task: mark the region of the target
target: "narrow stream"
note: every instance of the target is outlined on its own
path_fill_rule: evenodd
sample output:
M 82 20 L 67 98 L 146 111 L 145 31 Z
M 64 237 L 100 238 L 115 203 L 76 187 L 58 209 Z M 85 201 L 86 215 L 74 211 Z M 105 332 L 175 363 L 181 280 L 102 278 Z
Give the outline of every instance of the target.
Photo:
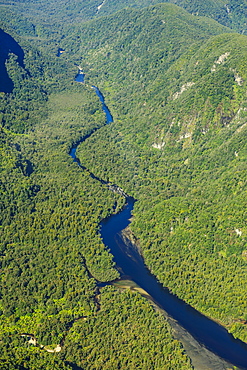
M 227 330 L 212 320 L 203 315 L 171 293 L 158 282 L 157 278 L 150 273 L 137 249 L 126 244 L 120 234 L 130 223 L 131 213 L 134 207 L 135 199 L 124 194 L 121 190 L 126 199 L 126 203 L 123 209 L 117 214 L 112 215 L 100 223 L 100 234 L 105 245 L 110 249 L 122 277 L 127 277 L 138 285 L 147 292 L 158 305 L 172 318 L 198 341 L 201 346 L 204 347 L 228 363 L 234 365 L 243 370 L 247 370 L 247 344 L 234 338 Z M 106 124 L 113 122 L 113 118 L 108 108 L 105 104 L 103 95 L 96 86 L 92 86 L 102 103 L 102 108 L 106 115 Z M 76 156 L 76 149 L 78 145 L 91 135 L 89 135 L 76 144 L 70 151 L 70 155 L 80 164 Z M 92 174 L 90 175 L 105 184 L 107 183 Z M 228 369 L 225 366 L 220 369 Z

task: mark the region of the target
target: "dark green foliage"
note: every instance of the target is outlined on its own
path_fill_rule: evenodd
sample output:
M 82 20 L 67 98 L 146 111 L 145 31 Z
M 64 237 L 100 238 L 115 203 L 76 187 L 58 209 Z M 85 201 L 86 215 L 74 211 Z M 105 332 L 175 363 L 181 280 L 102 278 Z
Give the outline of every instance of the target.
M 238 337 L 246 340 L 246 225 L 246 64 L 247 59 L 246 38 L 208 18 L 197 17 L 172 4 L 161 4 L 137 10 L 151 2 L 122 2 L 121 5 L 135 5 L 105 18 L 99 15 L 108 9 L 111 14 L 120 3 L 108 1 L 97 12 L 98 2 L 54 2 L 14 1 L 2 8 L 1 25 L 23 47 L 25 68 L 19 65 L 15 56 L 11 52 L 6 64 L 8 73 L 14 84 L 13 93 L 1 95 L 1 184 L 0 223 L 1 233 L 0 348 L 0 364 L 3 369 L 68 369 L 68 363 L 74 363 L 83 368 L 189 369 L 190 365 L 179 344 L 173 340 L 164 319 L 137 295 L 129 291 L 121 293 L 110 287 L 103 289 L 99 298 L 101 309 L 95 302 L 96 280 L 109 281 L 119 276 L 111 257 L 101 241 L 98 232 L 100 220 L 123 206 L 124 199 L 91 177 L 89 171 L 103 179 L 112 181 L 137 198 L 132 229 L 139 240 L 146 263 L 161 282 L 179 296 L 206 314 L 222 322 Z M 179 3 L 194 13 L 204 14 L 213 13 L 225 24 L 242 29 L 244 8 L 232 2 L 232 13 L 226 15 L 224 3 L 217 1 L 202 3 Z M 105 127 L 105 116 L 90 84 L 99 86 L 116 121 Z M 89 170 L 81 170 L 68 154 L 72 145 L 97 129 L 78 149 L 81 162 Z M 86 72 L 86 85 L 73 82 L 78 69 L 77 64 Z M 28 342 L 20 333 L 30 333 L 38 339 L 37 348 Z M 39 348 L 40 344 L 52 349 L 64 343 L 60 353 L 49 353 Z M 60 47 L 66 51 L 59 57 L 55 57 Z M 97 19 L 86 23 L 94 15 Z
M 119 201 L 117 208 L 122 206 L 123 201 L 89 176 L 88 172 L 80 170 L 68 155 L 67 152 L 72 143 L 104 123 L 104 116 L 97 98 L 91 89 L 80 87 L 80 94 L 76 85 L 66 92 L 53 95 L 46 107 L 48 116 L 47 121 L 39 122 L 34 133 L 27 135 L 16 135 L 2 128 L 1 199 L 1 293 L 1 335 L 28 333 L 35 335 L 40 344 L 57 346 L 67 331 L 69 323 L 81 316 L 94 313 L 95 307 L 93 299 L 95 292 L 95 280 L 114 280 L 118 275 L 113 266 L 111 258 L 104 248 L 97 231 L 99 221 L 111 212 L 116 201 Z M 32 160 L 33 172 L 28 175 L 25 171 L 25 163 Z M 33 368 L 31 360 L 27 368 Z
M 153 33 L 151 26 L 157 19 L 149 9 L 138 12 L 140 21 L 145 11 L 149 15 L 144 27 L 138 28 L 137 17 L 135 24 L 136 34 L 122 51 L 119 46 L 131 31 L 122 20 L 126 13 L 119 13 L 119 25 L 115 20 L 111 43 L 110 31 L 105 28 L 105 20 L 97 21 L 101 36 L 99 45 L 97 32 L 86 44 L 88 27 L 84 26 L 84 62 L 97 67 L 97 74 L 90 69 L 90 76 L 97 78 L 103 91 L 110 101 L 110 106 L 118 121 L 91 136 L 79 149 L 80 161 L 99 177 L 113 181 L 137 198 L 132 226 L 135 235 L 139 237 L 145 259 L 152 271 L 163 284 L 203 312 L 225 323 L 237 335 L 246 339 L 245 317 L 244 296 L 246 289 L 246 262 L 243 257 L 246 250 L 245 223 L 246 195 L 246 163 L 245 125 L 246 115 L 245 89 L 246 71 L 246 37 L 235 34 L 216 35 L 199 45 L 197 41 L 200 34 L 191 28 L 187 33 L 182 46 L 176 50 L 179 41 L 172 25 L 174 8 L 170 6 L 157 6 L 163 10 L 166 17 L 170 16 L 166 31 L 155 36 L 157 43 L 151 46 L 148 39 L 144 42 L 145 26 Z M 171 25 L 171 33 L 169 39 L 173 60 L 166 51 L 166 36 Z M 153 66 L 153 57 L 159 55 L 157 50 L 163 50 L 162 63 Z M 116 31 L 119 26 L 128 29 L 118 37 Z M 210 34 L 218 32 L 219 27 L 213 28 L 211 23 Z M 147 66 L 146 73 L 142 75 L 144 62 Z M 176 17 L 186 16 L 181 11 Z M 142 52 L 137 49 L 139 44 L 143 47 Z M 187 41 L 190 45 L 183 53 Z M 94 51 L 88 50 L 93 43 Z M 226 283 L 222 289 L 222 278 Z M 135 45 L 135 40 L 143 40 Z M 129 9 L 129 14 L 136 13 Z M 144 51 L 149 46 L 149 53 Z M 112 53 L 110 57 L 105 51 Z
M 161 314 L 154 312 L 149 303 L 144 300 L 138 293 L 134 293 L 128 290 L 122 292 L 116 291 L 112 286 L 102 289 L 100 297 L 101 308 L 95 317 L 91 317 L 84 321 L 78 321 L 69 334 L 66 339 L 65 346 L 65 352 L 68 358 L 76 357 L 78 365 L 85 369 L 114 369 L 119 368 L 148 370 L 153 369 L 191 369 L 191 365 L 178 342 L 173 340 L 167 324 Z M 80 348 L 82 349 L 84 356 L 80 357 Z
M 75 0 L 68 2 L 64 0 L 57 1 L 53 0 L 48 3 L 43 0 L 33 1 L 21 1 L 15 0 L 10 3 L 8 0 L 1 0 L 1 4 L 3 9 L 3 14 L 17 13 L 18 21 L 18 29 L 21 25 L 21 32 L 26 35 L 30 33 L 40 37 L 58 37 L 61 31 L 54 28 L 54 24 L 61 29 L 65 29 L 69 24 L 69 28 L 74 23 L 84 22 L 95 17 L 107 16 L 125 8 L 142 8 L 154 5 L 160 3 L 173 3 L 194 15 L 212 18 L 222 24 L 232 28 L 239 32 L 246 33 L 246 0 L 229 0 L 227 3 L 222 0 L 208 0 L 204 1 L 196 0 L 172 0 L 168 1 L 160 0 L 108 0 L 104 2 L 93 0 L 86 0 L 79 2 Z M 11 26 L 15 29 L 17 24 L 11 22 Z M 36 28 L 33 24 L 38 25 Z
M 63 360 L 59 358 L 58 354 L 49 353 L 45 351 L 35 347 L 28 345 L 26 339 L 19 336 L 12 336 L 11 338 L 7 337 L 1 338 L 0 347 L 1 351 L 0 357 L 0 361 L 1 369 L 6 370 L 38 370 L 36 369 L 45 370 L 69 370 L 72 368 L 70 366 L 66 366 Z

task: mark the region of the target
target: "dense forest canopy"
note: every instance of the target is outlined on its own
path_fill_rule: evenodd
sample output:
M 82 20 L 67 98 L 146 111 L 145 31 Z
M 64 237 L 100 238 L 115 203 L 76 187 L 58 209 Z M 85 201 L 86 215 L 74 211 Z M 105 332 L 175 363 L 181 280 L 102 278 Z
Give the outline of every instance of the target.
M 119 211 L 125 202 L 124 198 L 90 176 L 90 172 L 103 179 L 117 184 L 136 199 L 131 230 L 140 247 L 147 265 L 161 283 L 182 299 L 221 324 L 243 341 L 247 340 L 246 283 L 247 256 L 246 243 L 246 112 L 247 50 L 245 2 L 233 1 L 175 1 L 171 4 L 159 4 L 155 1 L 56 1 L 2 1 L 0 16 L 1 36 L 5 36 L 6 43 L 1 42 L 0 57 L 3 86 L 10 86 L 7 92 L 1 87 L 0 98 L 0 183 L 1 274 L 0 295 L 0 368 L 5 369 L 71 369 L 75 364 L 84 369 L 191 369 L 192 365 L 180 342 L 175 339 L 167 322 L 136 292 L 106 286 L 98 291 L 97 282 L 109 282 L 119 277 L 113 258 L 100 239 L 99 222 L 110 214 Z M 90 85 L 99 86 L 114 117 L 114 123 L 106 125 L 102 106 Z M 89 136 L 79 147 L 77 153 L 85 170 L 80 169 L 68 154 L 71 147 L 82 138 Z M 73 80 L 80 67 L 85 74 L 85 84 L 79 84 Z M 36 346 L 29 342 L 35 337 Z
M 149 12 L 148 21 L 135 31 L 135 39 L 130 35 L 131 42 L 124 42 L 132 31 L 122 19 L 113 25 L 112 44 L 109 40 L 109 27 L 105 27 L 104 19 L 96 25 L 100 27 L 101 38 L 99 44 L 97 35 L 88 37 L 88 45 L 94 45 L 93 52 L 87 44 L 87 26 L 83 26 L 82 31 L 84 36 L 83 61 L 94 78 L 109 97 L 112 110 L 119 119 L 112 127 L 92 135 L 89 140 L 81 145 L 80 160 L 99 176 L 108 177 L 139 199 L 135 207 L 132 227 L 135 235 L 140 238 L 144 256 L 155 275 L 163 281 L 165 286 L 173 286 L 174 292 L 207 314 L 225 322 L 235 334 L 245 339 L 245 303 L 246 272 L 244 222 L 246 209 L 245 190 L 245 158 L 246 152 L 245 135 L 246 103 L 245 99 L 246 37 L 226 32 L 215 23 L 206 23 L 206 19 L 198 19 L 194 29 L 187 26 L 186 39 L 176 35 L 170 14 L 161 10 L 171 8 L 180 19 L 179 26 L 183 29 L 185 17 L 189 23 L 188 15 L 170 6 L 166 7 L 160 6 L 139 12 L 138 21 L 145 11 Z M 150 35 L 155 23 L 157 28 L 156 43 L 157 49 L 153 46 L 150 58 L 144 58 L 151 46 L 145 35 Z M 200 30 L 209 26 L 211 37 L 202 44 L 203 36 L 196 29 L 197 25 Z M 116 33 L 117 28 L 127 28 L 125 38 L 122 32 Z M 223 276 L 227 276 L 228 283 L 222 288 Z M 108 63 L 102 62 L 102 50 L 105 53 Z M 119 49 L 120 58 L 115 57 Z M 154 14 L 159 8 L 158 17 Z M 191 283 L 187 289 L 188 278 Z M 125 18 L 126 12 L 120 14 Z M 122 58 L 123 50 L 126 58 Z
M 246 18 L 247 7 L 246 0 L 229 0 L 227 3 L 223 0 L 208 0 L 204 1 L 196 0 L 172 0 L 168 1 L 156 0 L 102 0 L 85 0 L 81 1 L 73 0 L 69 1 L 65 0 L 58 0 L 60 1 L 50 0 L 49 2 L 42 0 L 26 0 L 22 1 L 16 0 L 1 0 L 0 4 L 8 9 L 14 10 L 23 17 L 31 21 L 37 34 L 41 33 L 45 34 L 50 33 L 57 36 L 59 32 L 58 28 L 62 29 L 67 23 L 72 24 L 89 20 L 95 17 L 107 16 L 127 7 L 138 8 L 143 8 L 160 3 L 173 3 L 183 8 L 192 14 L 212 18 L 224 25 L 234 29 L 240 33 L 246 33 L 247 29 Z M 22 29 L 27 27 L 23 19 L 19 19 L 19 22 L 22 23 Z M 53 26 L 55 21 L 56 27 Z

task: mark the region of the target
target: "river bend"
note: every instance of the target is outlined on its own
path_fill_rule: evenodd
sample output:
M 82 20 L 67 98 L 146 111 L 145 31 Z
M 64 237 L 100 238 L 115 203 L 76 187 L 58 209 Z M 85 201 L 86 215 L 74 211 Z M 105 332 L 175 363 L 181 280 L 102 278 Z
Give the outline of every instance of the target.
M 122 192 L 126 199 L 126 203 L 123 209 L 117 214 L 115 214 L 101 221 L 100 226 L 100 233 L 104 243 L 113 255 L 114 259 L 122 277 L 127 277 L 133 281 L 146 291 L 159 306 L 172 318 L 187 331 L 204 347 L 229 363 L 234 365 L 243 370 L 247 370 L 247 344 L 233 337 L 225 328 L 203 315 L 192 307 L 171 293 L 159 283 L 156 277 L 150 273 L 137 249 L 126 244 L 120 234 L 130 223 L 131 213 L 134 207 L 135 199 L 126 195 Z M 106 116 L 106 124 L 113 122 L 113 118 L 108 108 L 105 104 L 104 98 L 98 87 L 92 86 L 99 98 L 102 104 L 102 108 Z M 79 161 L 76 157 L 76 149 L 79 144 L 87 139 L 89 135 L 76 144 L 70 151 L 70 155 L 79 163 Z M 91 174 L 91 176 L 105 184 L 106 182 Z

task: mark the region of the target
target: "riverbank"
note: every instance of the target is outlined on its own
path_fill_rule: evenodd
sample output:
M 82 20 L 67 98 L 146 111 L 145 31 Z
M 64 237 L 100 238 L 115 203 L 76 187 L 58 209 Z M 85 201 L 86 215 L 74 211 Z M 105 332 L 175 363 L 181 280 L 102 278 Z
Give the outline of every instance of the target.
M 238 369 L 219 357 L 215 355 L 197 342 L 185 329 L 164 310 L 158 305 L 154 301 L 150 295 L 143 289 L 132 281 L 130 280 L 120 280 L 113 283 L 114 286 L 120 289 L 129 289 L 135 291 L 139 293 L 144 297 L 149 300 L 154 309 L 161 313 L 169 323 L 172 329 L 172 334 L 174 338 L 181 342 L 187 354 L 190 358 L 193 366 L 195 370 L 234 370 Z
M 155 276 L 150 273 L 139 251 L 130 240 L 127 244 L 125 238 L 121 234 L 130 223 L 133 208 L 136 200 L 130 197 L 126 197 L 126 206 L 118 213 L 112 215 L 106 219 L 102 220 L 100 224 L 101 227 L 100 232 L 103 242 L 113 255 L 119 271 L 122 277 L 127 276 L 148 294 L 159 307 L 166 312 L 170 319 L 175 321 L 182 329 L 183 334 L 188 331 L 188 338 L 185 342 L 188 349 L 194 347 L 197 341 L 200 347 L 196 347 L 196 353 L 199 348 L 207 348 L 206 352 L 202 356 L 197 356 L 197 362 L 203 363 L 208 356 L 213 364 L 216 359 L 224 358 L 223 363 L 220 359 L 221 366 L 225 362 L 225 369 L 230 368 L 228 362 L 240 367 L 242 369 L 247 369 L 246 359 L 247 351 L 247 345 L 237 340 L 222 327 L 212 320 L 203 315 L 171 293 L 159 283 Z M 102 108 L 106 115 L 106 124 L 113 122 L 113 118 L 109 110 L 105 104 L 103 95 L 97 87 L 93 87 L 102 104 Z M 74 150 L 74 159 L 76 159 L 76 147 Z M 212 368 L 216 369 L 214 363 Z M 180 333 L 179 329 L 176 333 Z

